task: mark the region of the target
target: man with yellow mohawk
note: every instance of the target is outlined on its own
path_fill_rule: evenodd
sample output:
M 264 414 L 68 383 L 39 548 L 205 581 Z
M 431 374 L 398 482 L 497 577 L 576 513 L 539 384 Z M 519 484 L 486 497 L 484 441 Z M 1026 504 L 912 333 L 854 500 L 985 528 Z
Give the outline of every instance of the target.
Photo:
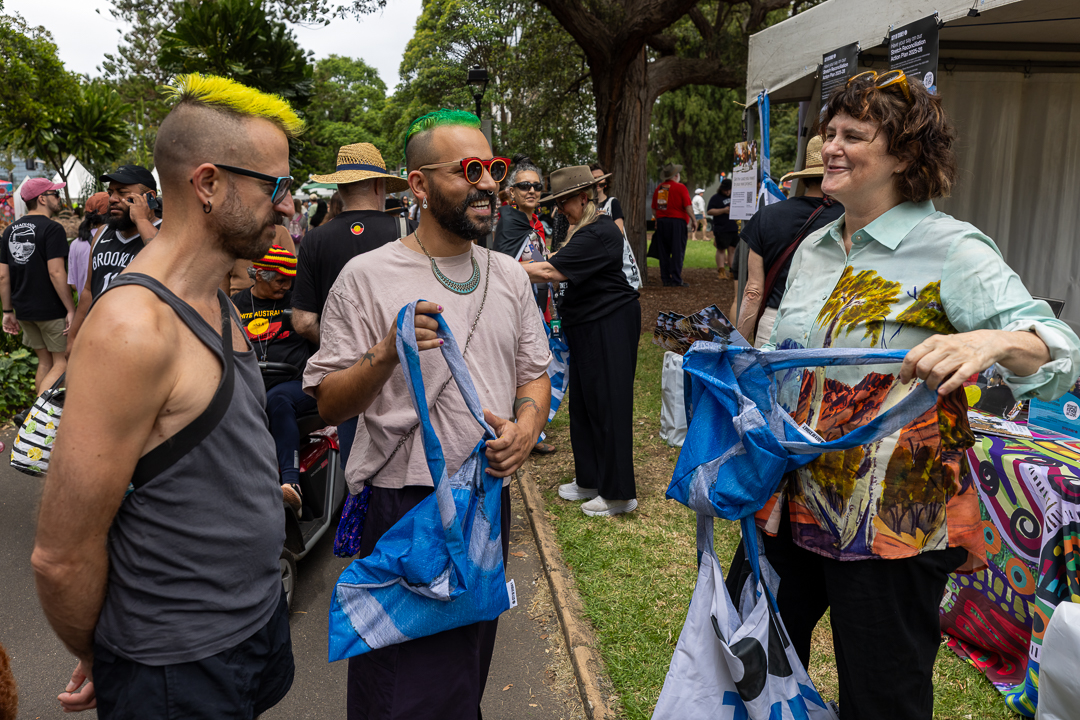
M 32 563 L 44 613 L 79 663 L 60 701 L 67 712 L 97 707 L 99 718 L 253 718 L 277 703 L 291 687 L 294 667 L 278 558 L 284 539 L 284 516 L 273 440 L 266 426 L 265 393 L 257 362 L 230 301 L 216 286 L 237 258 L 260 259 L 273 242 L 277 220 L 292 209 L 288 140 L 303 131 L 302 123 L 286 102 L 227 79 L 196 75 L 179 76 L 171 89 L 177 103 L 159 129 L 154 153 L 168 212 L 159 234 L 99 296 L 73 347 L 68 369 L 65 409 L 44 490 Z

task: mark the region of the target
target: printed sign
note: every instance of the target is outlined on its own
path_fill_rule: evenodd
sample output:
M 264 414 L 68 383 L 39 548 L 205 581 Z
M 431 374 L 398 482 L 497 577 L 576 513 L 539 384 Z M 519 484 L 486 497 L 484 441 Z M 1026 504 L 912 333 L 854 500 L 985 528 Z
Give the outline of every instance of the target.
M 918 79 L 930 92 L 936 92 L 939 46 L 939 32 L 938 17 L 934 15 L 892 30 L 889 35 L 889 70 L 903 70 L 908 77 Z
M 732 193 L 729 217 L 734 220 L 748 220 L 756 210 L 758 167 L 758 151 L 756 141 L 736 143 L 734 153 L 735 159 L 732 177 Z
M 821 92 L 821 105 L 825 106 L 829 97 L 836 88 L 842 86 L 848 79 L 857 73 L 857 68 L 860 46 L 857 42 L 842 47 L 824 55 L 822 59 Z

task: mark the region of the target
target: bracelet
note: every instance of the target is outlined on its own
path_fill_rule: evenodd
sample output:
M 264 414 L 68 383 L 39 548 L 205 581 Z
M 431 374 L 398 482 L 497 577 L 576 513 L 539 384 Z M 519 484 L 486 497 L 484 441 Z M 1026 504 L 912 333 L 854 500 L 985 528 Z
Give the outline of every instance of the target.
M 15 311 L 12 309 L 5 309 L 2 311 L 4 314 L 8 313 L 12 313 Z

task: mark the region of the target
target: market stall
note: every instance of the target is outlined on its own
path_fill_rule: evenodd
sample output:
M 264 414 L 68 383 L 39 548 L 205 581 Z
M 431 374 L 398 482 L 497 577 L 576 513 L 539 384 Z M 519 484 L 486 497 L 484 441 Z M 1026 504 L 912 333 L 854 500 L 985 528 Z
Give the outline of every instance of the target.
M 1080 136 L 1072 129 L 1080 119 L 1080 10 L 1074 0 L 906 0 L 902 3 L 879 0 L 830 0 L 750 37 L 746 101 L 754 105 L 761 90 L 767 90 L 772 102 L 804 102 L 802 147 L 820 109 L 822 57 L 852 43 L 859 43 L 858 66 L 853 71 L 889 69 L 888 38 L 891 29 L 937 14 L 940 23 L 937 86 L 947 112 L 958 129 L 961 178 L 951 197 L 936 204 L 938 209 L 973 224 L 995 240 L 1007 261 L 1019 274 L 1034 295 L 1065 300 L 1062 319 L 1080 329 L 1080 284 L 1075 271 L 1080 263 L 1080 205 L 1073 199 L 1080 194 Z

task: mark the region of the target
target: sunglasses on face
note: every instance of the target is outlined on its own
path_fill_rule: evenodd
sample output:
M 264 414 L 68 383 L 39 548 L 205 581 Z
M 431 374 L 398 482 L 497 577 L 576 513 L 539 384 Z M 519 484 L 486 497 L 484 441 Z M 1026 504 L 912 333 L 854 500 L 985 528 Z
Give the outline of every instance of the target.
M 53 191 L 47 191 L 40 194 L 39 197 L 50 197 L 48 196 L 60 197 L 59 191 L 51 190 Z
M 236 174 L 275 184 L 271 196 L 272 205 L 277 205 L 283 200 L 290 190 L 293 180 L 292 176 L 277 177 L 243 168 L 227 165 L 214 163 L 214 167 Z
M 476 186 L 481 180 L 486 169 L 494 182 L 499 183 L 506 177 L 511 160 L 503 157 L 494 157 L 486 161 L 475 157 L 469 157 L 459 160 L 427 165 L 419 167 L 418 170 L 425 170 L 460 165 L 465 178 L 470 183 Z
M 880 74 L 874 71 L 868 71 L 855 75 L 848 79 L 847 86 L 849 86 L 854 82 L 859 82 L 868 81 L 873 82 L 876 89 L 882 89 L 894 85 L 898 85 L 909 104 L 912 100 L 907 79 L 905 73 L 901 70 L 892 70 Z
M 531 189 L 537 192 L 542 192 L 543 186 L 541 182 L 531 182 L 521 181 L 523 182 L 514 183 L 512 187 L 523 192 L 527 192 Z

